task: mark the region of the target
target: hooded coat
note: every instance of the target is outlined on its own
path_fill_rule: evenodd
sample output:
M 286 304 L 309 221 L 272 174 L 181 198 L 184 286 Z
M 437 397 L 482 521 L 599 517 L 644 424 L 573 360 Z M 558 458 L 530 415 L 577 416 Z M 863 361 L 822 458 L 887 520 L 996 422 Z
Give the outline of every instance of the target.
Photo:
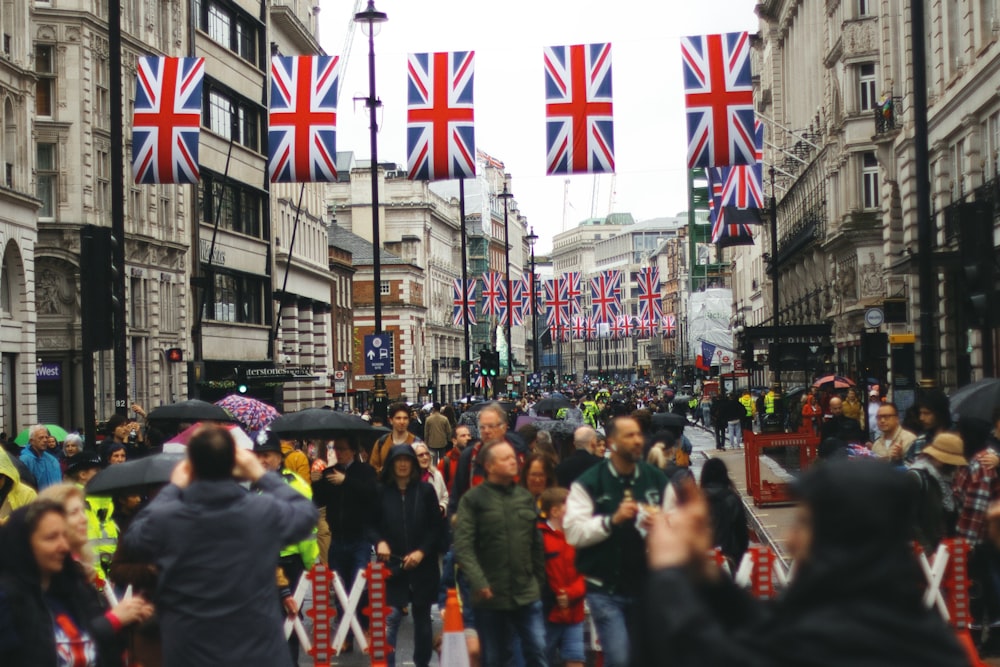
M 799 495 L 812 514 L 812 539 L 809 554 L 783 596 L 771 604 L 756 602 L 726 578 L 715 584 L 694 579 L 684 568 L 668 568 L 654 573 L 645 589 L 639 616 L 642 620 L 637 664 L 663 664 L 668 657 L 671 666 L 724 665 L 747 667 L 786 665 L 877 667 L 958 667 L 970 664 L 954 636 L 937 613 L 922 606 L 923 578 L 909 543 L 909 496 L 903 474 L 875 460 L 836 461 L 813 469 L 802 478 Z
M 412 447 L 406 444 L 393 446 L 387 455 L 374 506 L 372 526 L 368 537 L 373 545 L 383 540 L 389 544 L 392 555 L 388 564 L 391 575 L 386 584 L 387 601 L 390 606 L 403 607 L 411 603 L 416 606 L 429 605 L 436 601 L 440 577 L 438 562 L 443 538 L 444 520 L 440 511 L 437 493 L 429 483 L 420 481 L 421 470 Z M 400 490 L 394 476 L 394 461 L 401 457 L 406 457 L 412 460 L 411 478 L 405 489 Z M 416 550 L 423 551 L 423 560 L 412 570 L 402 570 L 402 558 Z
M 53 614 L 54 605 L 69 614 L 77 626 L 88 633 L 97 645 L 97 664 L 101 667 L 119 666 L 122 647 L 115 639 L 115 628 L 106 616 L 102 602 L 95 589 L 90 586 L 80 565 L 67 556 L 63 570 L 52 578 L 47 592 L 43 592 L 39 573 L 30 543 L 30 527 L 26 520 L 26 509 L 14 512 L 0 531 L 0 636 L 0 665 L 7 667 L 56 667 L 57 660 Z
M 0 449 L 0 477 L 6 478 L 0 492 L 0 524 L 3 524 L 14 510 L 33 501 L 37 495 L 34 489 L 22 483 L 20 475 L 10 456 L 4 450 Z

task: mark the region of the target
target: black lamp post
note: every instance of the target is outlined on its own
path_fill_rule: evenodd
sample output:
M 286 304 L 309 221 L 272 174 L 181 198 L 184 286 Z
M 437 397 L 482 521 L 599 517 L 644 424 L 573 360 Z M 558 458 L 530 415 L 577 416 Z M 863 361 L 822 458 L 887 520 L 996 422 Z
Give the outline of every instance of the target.
M 539 238 L 533 231 L 533 226 L 526 238 L 530 245 L 530 265 L 531 275 L 529 284 L 530 290 L 530 305 L 532 320 L 532 340 L 533 362 L 533 373 L 538 374 L 539 365 L 537 318 L 536 289 L 535 256 L 535 244 Z
M 382 333 L 381 275 L 378 184 L 377 134 L 378 130 L 376 112 L 381 103 L 376 94 L 374 37 L 377 30 L 376 26 L 388 20 L 387 15 L 375 9 L 374 0 L 369 0 L 366 10 L 355 14 L 354 20 L 361 24 L 369 39 L 369 60 L 368 64 L 369 82 L 369 95 L 366 101 L 370 116 L 371 183 L 372 193 L 372 217 L 374 324 L 375 334 Z M 385 421 L 387 410 L 387 391 L 384 374 L 376 374 L 374 378 L 373 405 L 374 414 Z
M 505 179 L 503 191 L 497 196 L 503 200 L 504 206 L 504 240 L 505 262 L 505 277 L 507 292 L 507 314 L 505 332 L 508 355 L 507 376 L 510 376 L 513 372 L 512 360 L 513 361 L 511 338 L 511 326 L 512 314 L 510 310 L 512 306 L 512 285 L 510 275 L 510 254 L 509 231 L 508 217 L 509 201 L 513 196 L 509 191 L 506 180 Z

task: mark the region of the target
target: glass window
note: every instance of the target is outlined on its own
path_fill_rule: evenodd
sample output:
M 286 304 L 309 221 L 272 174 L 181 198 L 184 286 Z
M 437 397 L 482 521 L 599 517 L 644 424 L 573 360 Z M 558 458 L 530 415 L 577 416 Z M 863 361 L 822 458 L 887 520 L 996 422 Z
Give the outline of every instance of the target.
M 226 47 L 230 47 L 231 21 L 230 15 L 218 5 L 214 3 L 209 3 L 207 11 L 207 22 L 206 31 L 213 40 Z
M 858 0 L 858 16 L 862 17 L 870 15 L 870 0 Z
M 42 219 L 54 220 L 56 208 L 57 176 L 56 143 L 38 143 L 36 147 L 36 195 L 43 202 L 38 216 Z
M 98 128 L 106 130 L 110 128 L 109 61 L 107 57 L 102 55 L 96 57 L 95 68 L 95 123 Z
M 55 85 L 55 79 L 54 46 L 41 44 L 35 47 L 36 94 L 35 98 L 37 115 L 43 117 L 52 117 L 54 107 Z
M 863 111 L 873 110 L 877 104 L 876 95 L 876 69 L 874 63 L 864 63 L 859 66 L 859 108 Z
M 862 154 L 862 197 L 863 208 L 867 210 L 880 208 L 880 202 L 878 164 L 874 152 L 866 152 Z
M 380 286 L 380 295 L 390 295 L 390 285 L 389 281 L 381 281 Z
M 252 324 L 263 324 L 263 282 L 260 278 L 253 276 L 236 275 L 224 273 L 216 273 L 213 283 L 214 290 L 213 301 L 214 321 L 233 322 Z
M 97 185 L 95 195 L 95 206 L 98 211 L 103 212 L 110 211 L 110 156 L 108 147 L 97 148 L 96 155 L 96 173 Z

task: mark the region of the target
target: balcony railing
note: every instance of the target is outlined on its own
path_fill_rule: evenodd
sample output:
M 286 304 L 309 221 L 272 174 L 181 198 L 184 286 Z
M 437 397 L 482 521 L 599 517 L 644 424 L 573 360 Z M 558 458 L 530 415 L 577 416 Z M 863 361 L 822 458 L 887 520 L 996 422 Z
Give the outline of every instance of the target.
M 873 111 L 876 135 L 882 135 L 893 131 L 901 127 L 902 101 L 902 97 L 887 97 L 881 100 Z

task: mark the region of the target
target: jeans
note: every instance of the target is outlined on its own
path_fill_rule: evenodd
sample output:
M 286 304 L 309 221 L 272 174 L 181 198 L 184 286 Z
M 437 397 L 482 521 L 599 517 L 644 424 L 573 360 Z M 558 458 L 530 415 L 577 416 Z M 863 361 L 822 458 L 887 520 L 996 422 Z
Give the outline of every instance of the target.
M 512 631 L 520 640 L 525 667 L 548 667 L 548 662 L 545 655 L 546 639 L 541 600 L 536 602 L 510 610 L 475 609 L 476 630 L 479 635 L 483 667 L 503 667 L 504 647 L 508 645 Z
M 728 432 L 730 444 L 733 448 L 742 445 L 742 436 L 741 421 L 730 421 L 728 424 Z
M 568 624 L 559 624 L 546 621 L 546 652 L 550 665 L 560 664 L 564 662 L 578 662 L 582 663 L 586 661 L 584 637 L 583 622 Z
M 702 421 L 704 426 L 708 428 L 712 428 L 711 411 L 711 405 L 707 405 L 702 407 Z
M 631 612 L 632 600 L 628 597 L 588 591 L 586 598 L 597 632 L 604 658 L 604 667 L 628 667 L 630 659 L 629 631 L 625 617 Z
M 430 662 L 433 650 L 433 636 L 430 605 L 419 605 L 413 604 L 410 609 L 414 624 L 414 638 L 413 661 L 416 667 L 428 667 Z M 396 661 L 396 653 L 395 649 L 399 627 L 403 617 L 402 610 L 396 607 L 392 607 L 387 618 L 387 642 L 392 649 L 387 658 L 387 667 L 395 667 Z
M 372 550 L 372 545 L 363 539 L 351 540 L 343 540 L 333 539 L 330 548 L 328 558 L 329 567 L 335 572 L 349 595 L 353 586 L 358 571 L 364 569 L 370 561 Z M 358 617 L 363 628 L 368 629 L 368 616 L 359 612 Z M 367 605 L 367 591 L 362 596 L 358 606 L 358 610 L 364 609 Z M 338 612 L 343 612 L 338 603 Z

